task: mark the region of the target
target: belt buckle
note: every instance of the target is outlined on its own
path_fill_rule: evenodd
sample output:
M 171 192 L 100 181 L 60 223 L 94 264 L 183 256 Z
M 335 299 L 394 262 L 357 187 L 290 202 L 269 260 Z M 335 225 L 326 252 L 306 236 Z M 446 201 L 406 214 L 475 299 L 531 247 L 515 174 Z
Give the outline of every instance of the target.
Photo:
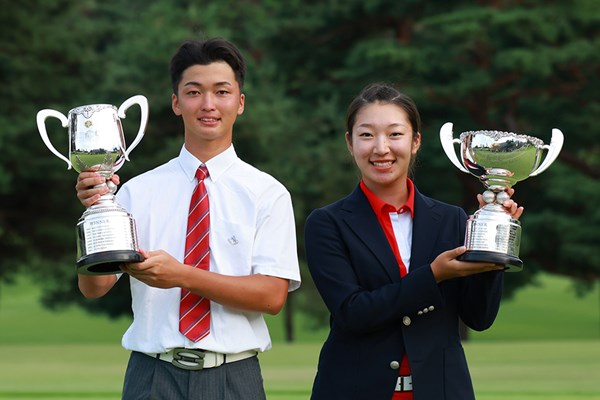
M 202 370 L 204 365 L 205 352 L 195 349 L 188 349 L 180 348 L 173 350 L 173 359 L 171 362 L 173 365 L 179 368 L 193 371 Z

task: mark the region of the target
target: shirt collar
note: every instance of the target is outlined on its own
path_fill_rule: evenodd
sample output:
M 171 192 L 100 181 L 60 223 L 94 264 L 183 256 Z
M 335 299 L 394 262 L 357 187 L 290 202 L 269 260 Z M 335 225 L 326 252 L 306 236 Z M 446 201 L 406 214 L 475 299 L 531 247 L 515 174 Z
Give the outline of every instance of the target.
M 185 145 L 182 146 L 179 157 L 179 161 L 182 168 L 189 181 L 192 182 L 195 178 L 196 171 L 201 165 L 205 164 L 209 172 L 209 179 L 216 182 L 237 159 L 237 155 L 232 143 L 226 150 L 214 157 L 204 163 L 198 159 L 186 149 Z
M 397 209 L 393 206 L 385 202 L 379 198 L 364 184 L 363 180 L 360 181 L 360 187 L 363 192 L 367 198 L 371 206 L 375 212 L 380 213 L 399 212 L 404 209 L 410 211 L 411 218 L 414 218 L 414 185 L 411 179 L 407 178 L 408 199 L 403 206 Z

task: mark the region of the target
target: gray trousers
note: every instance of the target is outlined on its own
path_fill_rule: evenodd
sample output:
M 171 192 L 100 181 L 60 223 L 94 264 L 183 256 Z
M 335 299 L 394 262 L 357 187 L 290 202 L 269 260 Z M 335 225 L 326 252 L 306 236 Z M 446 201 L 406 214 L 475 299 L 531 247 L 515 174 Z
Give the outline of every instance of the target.
M 224 364 L 218 367 L 205 369 L 198 371 L 188 371 L 174 366 L 170 363 L 154 358 L 142 353 L 132 352 L 130 357 L 125 376 L 122 400 L 129 400 L 266 400 L 258 357 L 253 357 L 235 362 Z

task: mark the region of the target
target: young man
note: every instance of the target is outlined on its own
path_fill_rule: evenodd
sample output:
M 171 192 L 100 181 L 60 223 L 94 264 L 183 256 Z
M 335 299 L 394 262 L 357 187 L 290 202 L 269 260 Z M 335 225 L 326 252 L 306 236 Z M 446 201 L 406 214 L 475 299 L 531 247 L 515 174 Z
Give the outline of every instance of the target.
M 232 144 L 233 125 L 244 110 L 245 96 L 242 92 L 246 67 L 242 56 L 233 44 L 223 39 L 216 39 L 183 43 L 171 60 L 171 77 L 173 86 L 172 107 L 175 114 L 182 117 L 184 124 L 184 144 L 178 157 L 127 182 L 118 192 L 117 201 L 133 215 L 136 221 L 140 248 L 146 259 L 142 262 L 123 265 L 122 271 L 130 275 L 134 318 L 122 341 L 123 346 L 132 352 L 126 372 L 123 399 L 264 399 L 265 395 L 257 354 L 271 348 L 270 338 L 262 313 L 276 314 L 282 309 L 289 291 L 297 289 L 300 284 L 293 211 L 290 195 L 281 183 L 238 158 Z M 193 252 L 186 241 L 191 198 L 197 190 L 208 194 L 208 243 L 197 261 L 189 261 L 187 253 Z M 92 187 L 104 181 L 95 172 L 81 172 L 76 187 L 80 201 L 87 207 L 95 203 L 107 189 Z M 118 275 L 79 276 L 79 287 L 84 296 L 93 298 L 105 295 L 118 279 Z M 209 303 L 188 326 L 180 313 L 182 296 L 188 299 L 188 311 L 201 303 Z M 206 202 L 204 196 L 197 203 Z

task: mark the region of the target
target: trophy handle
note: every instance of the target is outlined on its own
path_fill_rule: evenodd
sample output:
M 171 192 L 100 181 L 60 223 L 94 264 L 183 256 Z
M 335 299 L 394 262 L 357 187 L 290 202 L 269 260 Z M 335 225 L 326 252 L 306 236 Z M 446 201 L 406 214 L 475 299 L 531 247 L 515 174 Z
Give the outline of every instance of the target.
M 460 139 L 454 139 L 452 130 L 453 124 L 447 121 L 440 130 L 440 139 L 443 149 L 447 156 L 450 160 L 457 168 L 463 172 L 467 173 L 469 172 L 461 163 L 456 155 L 454 147 L 454 143 L 460 143 Z
M 554 128 L 552 131 L 551 141 L 549 145 L 544 145 L 543 148 L 549 150 L 544 160 L 540 166 L 532 173 L 528 176 L 536 176 L 544 171 L 555 161 L 559 154 L 562 148 L 564 141 L 564 136 L 562 132 L 558 129 Z
M 50 141 L 47 132 L 46 128 L 45 123 L 46 118 L 51 117 L 56 118 L 60 120 L 63 127 L 66 128 L 68 125 L 68 118 L 61 113 L 57 111 L 50 109 L 43 109 L 38 112 L 36 119 L 38 130 L 43 141 L 49 150 L 59 158 L 63 160 L 67 163 L 68 167 L 67 169 L 71 169 L 72 165 L 69 159 L 59 152 L 55 148 Z
M 118 110 L 118 116 L 123 119 L 126 117 L 125 112 L 131 105 L 136 104 L 140 105 L 141 112 L 140 127 L 136 136 L 133 142 L 127 148 L 124 152 L 124 156 L 125 160 L 129 161 L 129 154 L 138 144 L 141 140 L 144 134 L 147 125 L 148 119 L 148 102 L 145 96 L 139 95 L 135 95 L 124 101 Z

